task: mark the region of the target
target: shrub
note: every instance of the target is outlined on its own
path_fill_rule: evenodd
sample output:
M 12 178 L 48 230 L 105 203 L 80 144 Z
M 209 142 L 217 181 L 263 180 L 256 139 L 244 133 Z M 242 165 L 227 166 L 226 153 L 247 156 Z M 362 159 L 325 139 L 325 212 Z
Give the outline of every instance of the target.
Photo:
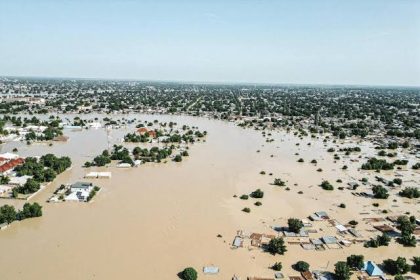
M 247 207 L 243 208 L 242 211 L 246 213 L 250 213 L 251 211 L 251 209 Z
M 273 264 L 272 269 L 276 271 L 281 271 L 282 267 L 282 263 L 281 262 L 277 262 Z
M 358 222 L 354 220 L 352 220 L 348 222 L 350 223 L 348 224 L 355 226 L 359 223 Z
M 263 198 L 264 194 L 264 192 L 259 189 L 256 190 L 249 195 L 253 198 Z
M 281 178 L 277 178 L 275 179 L 273 184 L 277 186 L 285 186 L 285 182 L 280 179 Z
M 417 188 L 413 187 L 408 187 L 399 192 L 399 195 L 403 197 L 410 198 L 419 198 L 420 196 L 420 192 Z
M 249 196 L 248 198 L 248 195 L 244 194 L 240 196 L 240 199 L 244 200 L 248 200 Z
M 395 164 L 386 162 L 386 160 L 378 159 L 374 158 L 370 158 L 367 162 L 361 166 L 362 169 L 367 170 L 390 170 L 394 168 L 394 165 Z
M 322 182 L 320 186 L 325 190 L 333 190 L 334 188 L 329 182 L 325 180 L 325 181 Z
M 370 248 L 368 247 L 375 248 L 382 246 L 388 246 L 390 241 L 390 237 L 386 234 L 384 233 L 381 235 L 376 237 L 376 239 L 371 239 L 364 244 L 365 247 Z

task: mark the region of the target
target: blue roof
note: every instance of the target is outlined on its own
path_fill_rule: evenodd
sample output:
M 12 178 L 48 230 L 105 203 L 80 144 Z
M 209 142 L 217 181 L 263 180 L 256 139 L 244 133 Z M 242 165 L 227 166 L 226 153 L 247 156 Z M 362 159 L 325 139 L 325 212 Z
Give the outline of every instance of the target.
M 383 276 L 384 274 L 382 270 L 373 262 L 372 261 L 368 261 L 364 263 L 364 267 L 363 270 L 364 270 L 371 276 Z

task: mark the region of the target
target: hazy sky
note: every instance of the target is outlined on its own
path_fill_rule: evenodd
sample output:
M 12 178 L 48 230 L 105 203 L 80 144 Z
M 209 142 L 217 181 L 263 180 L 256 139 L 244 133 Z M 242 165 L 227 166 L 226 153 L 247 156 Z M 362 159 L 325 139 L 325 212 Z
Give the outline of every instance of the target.
M 351 84 L 378 85 L 420 85 L 420 1 L 414 0 L 301 0 L 194 0 L 162 0 L 146 1 L 136 0 L 0 0 L 0 75 L 102 78 L 228 82 Z

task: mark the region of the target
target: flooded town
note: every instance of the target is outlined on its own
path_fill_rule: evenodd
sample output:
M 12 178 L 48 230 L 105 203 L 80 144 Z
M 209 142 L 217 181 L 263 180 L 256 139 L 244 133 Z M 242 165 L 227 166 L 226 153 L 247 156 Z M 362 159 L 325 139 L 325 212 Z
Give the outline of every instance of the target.
M 0 0 L 0 280 L 420 280 L 420 0 L 415 0 L 198 0 L 65 0 Z
M 1 198 L 0 265 L 4 279 L 33 278 L 89 279 L 144 278 L 172 279 L 186 267 L 194 269 L 201 279 L 333 279 L 338 271 L 347 270 L 354 279 L 387 279 L 398 273 L 415 280 L 419 264 L 418 243 L 420 236 L 419 214 L 420 152 L 420 90 L 409 89 L 265 87 L 257 88 L 207 86 L 126 82 L 53 80 L 34 80 L 2 78 L 0 83 L 1 97 Z M 381 102 L 383 110 L 371 110 Z M 327 95 L 332 102 L 321 102 Z

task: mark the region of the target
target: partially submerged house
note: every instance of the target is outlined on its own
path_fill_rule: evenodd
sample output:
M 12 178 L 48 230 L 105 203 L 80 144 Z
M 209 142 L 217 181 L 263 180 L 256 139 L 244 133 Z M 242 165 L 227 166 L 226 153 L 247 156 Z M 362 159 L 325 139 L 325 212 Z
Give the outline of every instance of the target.
M 93 189 L 93 184 L 88 182 L 77 182 L 73 184 L 72 184 L 69 190 L 70 190 L 70 194 L 67 195 L 65 199 L 67 201 L 81 201 L 86 202 L 88 199 L 89 195 Z
M 373 277 L 377 276 L 378 277 L 382 277 L 384 276 L 384 272 L 373 262 L 372 261 L 368 261 L 364 263 L 364 267 L 363 267 L 362 271 L 365 271 L 369 276 L 373 276 Z

